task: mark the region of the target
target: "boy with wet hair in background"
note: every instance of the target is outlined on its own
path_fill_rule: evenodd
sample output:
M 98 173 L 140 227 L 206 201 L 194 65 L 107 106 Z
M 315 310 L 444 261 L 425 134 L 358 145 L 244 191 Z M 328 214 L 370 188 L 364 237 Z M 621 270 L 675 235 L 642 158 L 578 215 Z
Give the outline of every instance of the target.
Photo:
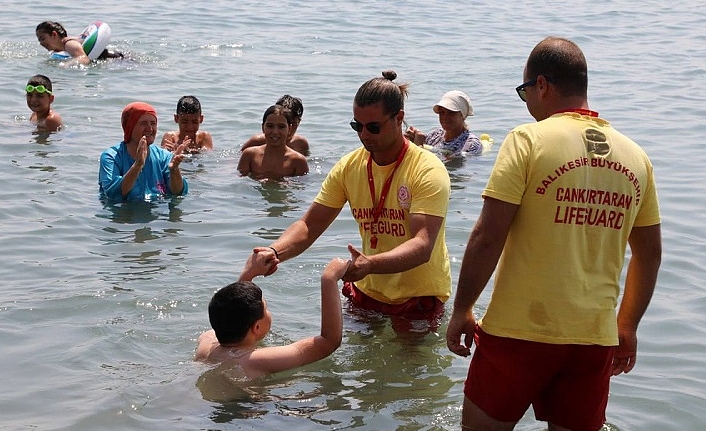
M 304 136 L 295 134 L 301 120 L 304 110 L 302 101 L 300 98 L 285 94 L 275 103 L 288 109 L 292 112 L 293 121 L 290 130 L 290 135 L 287 142 L 287 146 L 300 153 L 306 156 L 309 154 L 309 145 L 308 141 Z M 256 134 L 246 141 L 241 148 L 241 151 L 253 146 L 265 145 L 266 140 L 264 134 Z
M 187 142 L 186 152 L 192 154 L 200 152 L 200 150 L 205 149 L 209 150 L 213 148 L 212 138 L 210 133 L 203 130 L 199 130 L 200 126 L 203 121 L 203 118 L 200 101 L 194 96 L 184 96 L 179 99 L 174 116 L 174 121 L 179 125 L 179 130 L 166 132 L 163 136 L 161 143 L 161 147 L 170 151 L 173 151 L 183 143 Z
M 251 176 L 256 179 L 277 179 L 294 176 L 299 176 L 307 174 L 309 169 L 306 157 L 288 146 L 287 141 L 290 136 L 293 125 L 293 117 L 290 110 L 280 105 L 272 105 L 264 113 L 262 123 L 262 130 L 265 137 L 266 144 L 248 148 L 243 151 L 238 166 L 238 171 L 243 176 Z
M 29 79 L 25 88 L 27 105 L 32 111 L 30 121 L 36 124 L 39 131 L 52 132 L 59 130 L 63 125 L 61 116 L 50 108 L 54 98 L 51 80 L 47 77 L 43 75 L 35 75 Z

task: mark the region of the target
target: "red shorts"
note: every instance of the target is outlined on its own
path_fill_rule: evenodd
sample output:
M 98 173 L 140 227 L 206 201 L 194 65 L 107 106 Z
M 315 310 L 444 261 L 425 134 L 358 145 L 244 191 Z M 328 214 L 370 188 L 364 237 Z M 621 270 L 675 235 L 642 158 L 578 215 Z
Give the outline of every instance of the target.
M 414 297 L 400 304 L 389 304 L 381 302 L 369 296 L 356 287 L 354 283 L 348 282 L 344 282 L 342 290 L 343 295 L 347 297 L 352 304 L 364 309 L 374 311 L 393 316 L 401 316 L 413 320 L 438 320 L 443 316 L 444 310 L 444 303 L 434 296 Z
M 493 336 L 476 327 L 474 339 L 476 345 L 464 388 L 465 396 L 492 418 L 504 422 L 516 422 L 520 420 L 531 404 L 537 419 L 577 431 L 595 431 L 603 427 L 608 397 L 614 346 L 550 344 Z

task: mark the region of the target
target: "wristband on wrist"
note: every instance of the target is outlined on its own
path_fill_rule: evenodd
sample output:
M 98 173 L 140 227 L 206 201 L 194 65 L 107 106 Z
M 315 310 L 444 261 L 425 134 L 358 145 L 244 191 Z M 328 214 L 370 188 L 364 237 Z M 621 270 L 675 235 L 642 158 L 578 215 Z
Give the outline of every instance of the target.
M 270 248 L 274 253 L 276 258 L 279 260 L 279 256 L 277 251 L 274 247 L 270 246 L 267 247 Z

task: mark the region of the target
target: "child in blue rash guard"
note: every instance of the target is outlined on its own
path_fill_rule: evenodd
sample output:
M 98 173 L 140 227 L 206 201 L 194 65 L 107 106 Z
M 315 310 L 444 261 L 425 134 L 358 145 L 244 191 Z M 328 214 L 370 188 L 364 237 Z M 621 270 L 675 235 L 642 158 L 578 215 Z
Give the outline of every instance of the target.
M 155 109 L 151 105 L 141 102 L 134 102 L 124 107 L 121 120 L 124 136 L 123 141 L 103 152 L 100 159 L 99 184 L 101 195 L 113 201 L 127 201 L 148 200 L 167 195 L 185 195 L 188 191 L 188 182 L 182 178 L 179 166 L 184 157 L 185 144 L 181 145 L 172 153 L 153 144 L 157 131 L 157 117 Z

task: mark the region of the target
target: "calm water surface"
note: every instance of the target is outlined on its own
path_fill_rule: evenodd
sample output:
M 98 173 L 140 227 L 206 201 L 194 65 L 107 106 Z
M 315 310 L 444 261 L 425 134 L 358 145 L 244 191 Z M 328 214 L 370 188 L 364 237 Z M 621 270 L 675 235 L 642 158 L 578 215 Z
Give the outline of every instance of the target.
M 252 246 L 268 244 L 308 207 L 336 159 L 360 144 L 349 126 L 353 95 L 361 83 L 390 67 L 411 87 L 406 109 L 408 123 L 427 130 L 438 123 L 430 107 L 449 89 L 461 89 L 471 96 L 476 114 L 469 122 L 473 131 L 493 135 L 497 144 L 488 154 L 449 167 L 453 189 L 447 224 L 447 239 L 455 284 L 466 240 L 480 208 L 480 194 L 502 138 L 513 125 L 532 120 L 512 89 L 521 82 L 525 57 L 538 41 L 550 33 L 570 37 L 582 47 L 589 61 L 591 107 L 641 144 L 651 156 L 657 173 L 662 208 L 665 253 L 658 289 L 641 327 L 638 365 L 633 372 L 613 379 L 606 428 L 624 430 L 700 430 L 706 422 L 706 290 L 704 280 L 706 210 L 703 137 L 706 114 L 706 13 L 701 2 L 610 1 L 597 3 L 533 2 L 352 1 L 208 2 L 129 1 L 91 7 L 6 0 L 0 18 L 0 245 L 0 358 L 0 430 L 278 429 L 457 430 L 468 360 L 449 353 L 441 331 L 416 340 L 397 335 L 386 318 L 345 312 L 344 344 L 331 357 L 297 371 L 276 375 L 245 388 L 227 388 L 239 401 L 218 401 L 195 385 L 207 369 L 191 361 L 197 335 L 208 327 L 206 305 L 214 291 L 235 278 Z M 103 206 L 97 197 L 97 171 L 100 152 L 121 139 L 120 111 L 129 101 L 144 100 L 158 108 L 160 134 L 175 127 L 170 117 L 179 96 L 196 94 L 204 106 L 204 129 L 213 133 L 216 149 L 182 165 L 192 192 L 185 198 L 142 204 Z M 319 332 L 319 274 L 331 256 L 347 256 L 346 245 L 359 243 L 355 225 L 346 210 L 313 248 L 261 281 L 275 320 L 265 344 L 281 344 Z M 310 175 L 282 183 L 262 184 L 236 175 L 239 145 L 258 129 L 262 111 L 286 92 L 303 98 L 306 109 L 300 132 L 311 140 Z M 111 23 L 114 47 L 131 53 L 133 60 L 67 70 L 49 61 L 34 37 L 34 27 L 44 19 L 60 21 L 74 35 L 96 18 Z M 51 136 L 34 134 L 22 90 L 28 78 L 38 72 L 53 78 L 57 109 L 67 128 Z M 529 411 L 516 429 L 542 430 Z M 479 301 L 479 314 L 487 303 L 489 290 Z

